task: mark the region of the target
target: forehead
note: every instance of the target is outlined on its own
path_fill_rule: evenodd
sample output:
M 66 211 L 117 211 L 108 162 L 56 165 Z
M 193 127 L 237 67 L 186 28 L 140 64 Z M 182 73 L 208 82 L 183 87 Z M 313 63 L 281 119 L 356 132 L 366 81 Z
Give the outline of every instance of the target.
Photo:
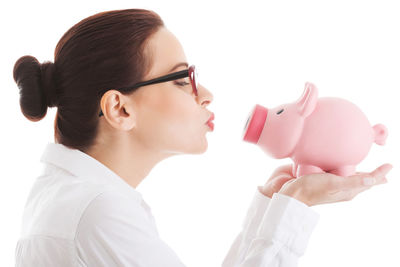
M 180 62 L 187 62 L 184 50 L 178 39 L 169 30 L 162 26 L 155 34 L 150 37 L 147 49 L 151 50 L 151 56 L 153 63 L 151 68 L 147 76 L 152 77 L 159 75 L 167 74 L 173 66 Z M 185 68 L 181 67 L 175 71 Z

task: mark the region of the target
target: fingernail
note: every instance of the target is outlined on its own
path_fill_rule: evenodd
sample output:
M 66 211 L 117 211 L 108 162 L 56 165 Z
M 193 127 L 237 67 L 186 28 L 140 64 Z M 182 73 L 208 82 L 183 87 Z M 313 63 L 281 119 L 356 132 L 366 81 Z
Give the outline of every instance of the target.
M 374 178 L 368 177 L 363 179 L 364 185 L 368 185 L 366 186 L 372 185 L 376 183 L 376 179 Z

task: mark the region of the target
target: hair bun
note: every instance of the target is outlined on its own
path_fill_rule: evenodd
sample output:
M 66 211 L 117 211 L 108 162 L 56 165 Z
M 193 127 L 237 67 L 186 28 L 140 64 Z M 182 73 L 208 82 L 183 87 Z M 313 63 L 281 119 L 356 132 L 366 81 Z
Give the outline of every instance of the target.
M 47 111 L 47 107 L 52 107 L 58 104 L 57 98 L 55 93 L 54 78 L 54 73 L 55 67 L 53 63 L 47 62 L 40 64 L 36 58 L 27 54 L 17 60 L 14 66 L 13 73 L 13 77 L 20 91 L 20 102 L 21 110 L 25 117 L 33 121 L 37 121 L 43 118 Z
M 49 108 L 50 107 L 58 106 L 58 99 L 56 94 L 55 77 L 54 75 L 55 71 L 55 64 L 49 61 L 46 61 L 40 65 L 41 69 L 41 76 L 42 86 L 46 99 L 46 104 Z

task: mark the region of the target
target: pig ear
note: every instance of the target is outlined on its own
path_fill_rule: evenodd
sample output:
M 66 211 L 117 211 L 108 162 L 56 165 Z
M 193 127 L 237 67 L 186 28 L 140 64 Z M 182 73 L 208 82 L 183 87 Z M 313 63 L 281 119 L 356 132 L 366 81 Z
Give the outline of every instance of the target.
M 302 117 L 306 117 L 310 115 L 314 110 L 316 106 L 317 102 L 318 94 L 318 90 L 314 84 L 307 82 L 306 82 L 304 90 L 302 95 L 296 102 L 297 109 L 299 113 Z

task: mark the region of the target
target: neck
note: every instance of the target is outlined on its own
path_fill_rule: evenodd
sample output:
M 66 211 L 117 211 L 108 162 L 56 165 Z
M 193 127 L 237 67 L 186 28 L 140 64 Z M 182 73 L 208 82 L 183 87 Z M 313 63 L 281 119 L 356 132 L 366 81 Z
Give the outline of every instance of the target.
M 99 142 L 84 152 L 94 158 L 113 171 L 135 189 L 142 182 L 157 163 L 172 155 L 172 154 L 163 153 L 147 147 L 141 142 L 136 139 L 128 138 L 127 136 L 123 137 L 115 137 L 105 142 Z

